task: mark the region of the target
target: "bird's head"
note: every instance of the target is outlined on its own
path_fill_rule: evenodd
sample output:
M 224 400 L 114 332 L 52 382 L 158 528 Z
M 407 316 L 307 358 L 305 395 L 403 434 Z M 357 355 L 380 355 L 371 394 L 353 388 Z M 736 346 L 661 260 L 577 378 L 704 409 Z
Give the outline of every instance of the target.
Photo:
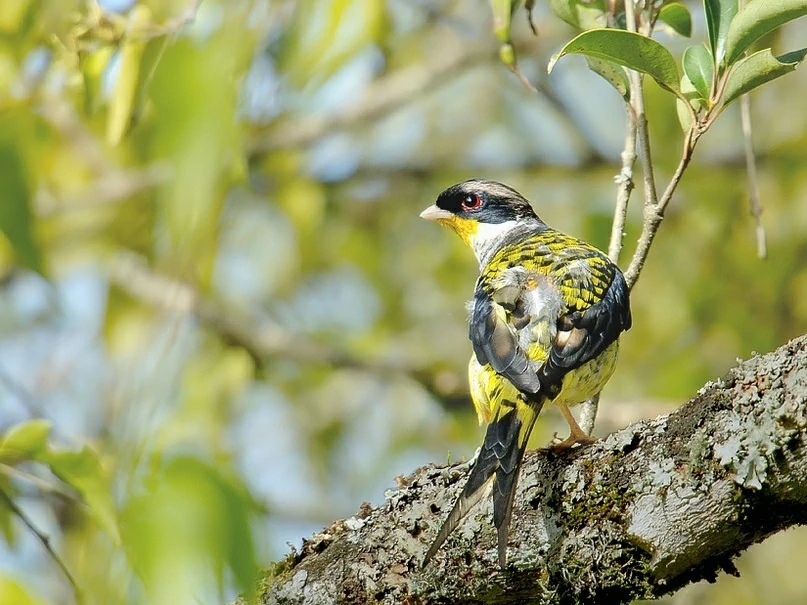
M 435 203 L 424 210 L 420 215 L 424 219 L 435 221 L 455 231 L 476 253 L 481 258 L 483 252 L 504 238 L 517 227 L 537 225 L 544 226 L 533 210 L 529 202 L 516 190 L 495 181 L 479 180 L 469 180 L 448 188 L 439 195 Z

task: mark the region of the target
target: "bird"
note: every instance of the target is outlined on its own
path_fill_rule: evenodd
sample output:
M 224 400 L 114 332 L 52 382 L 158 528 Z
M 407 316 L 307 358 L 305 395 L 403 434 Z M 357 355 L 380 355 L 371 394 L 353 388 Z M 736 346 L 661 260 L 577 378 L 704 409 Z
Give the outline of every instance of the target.
M 546 403 L 557 405 L 571 428 L 569 437 L 553 447 L 558 451 L 595 441 L 580 428 L 568 407 L 598 395 L 615 370 L 620 334 L 631 327 L 629 289 L 620 268 L 595 246 L 549 227 L 536 214 L 529 201 L 515 189 L 495 181 L 471 179 L 447 188 L 420 216 L 453 230 L 473 251 L 481 268 L 469 306 L 469 336 L 473 351 L 468 368 L 470 393 L 480 424 L 487 423 L 486 434 L 461 493 L 424 558 L 424 568 L 453 531 L 492 484 L 493 520 L 497 533 L 499 568 L 506 568 L 508 532 L 521 463 L 538 414 Z

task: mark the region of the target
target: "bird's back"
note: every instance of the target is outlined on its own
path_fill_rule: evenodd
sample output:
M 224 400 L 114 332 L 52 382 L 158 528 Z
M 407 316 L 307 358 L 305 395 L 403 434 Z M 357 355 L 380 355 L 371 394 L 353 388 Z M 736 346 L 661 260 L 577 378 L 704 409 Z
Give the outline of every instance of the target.
M 572 405 L 596 394 L 609 379 L 615 366 L 618 334 L 631 325 L 627 288 L 618 268 L 597 247 L 550 228 L 543 227 L 532 231 L 518 233 L 502 243 L 482 269 L 477 284 L 473 306 L 492 305 L 494 313 L 510 328 L 543 384 L 541 394 L 552 400 Z M 481 363 L 475 352 L 469 365 L 472 398 L 480 421 L 489 422 L 499 401 L 525 395 L 518 387 L 488 364 Z M 566 326 L 574 337 L 559 346 L 557 340 Z

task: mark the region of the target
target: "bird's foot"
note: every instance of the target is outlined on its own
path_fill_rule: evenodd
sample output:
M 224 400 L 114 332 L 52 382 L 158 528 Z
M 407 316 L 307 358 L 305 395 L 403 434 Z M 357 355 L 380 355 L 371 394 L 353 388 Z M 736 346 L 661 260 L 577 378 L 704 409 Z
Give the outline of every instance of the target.
M 557 433 L 555 433 L 553 441 L 550 447 L 556 453 L 570 449 L 576 444 L 589 445 L 595 442 L 597 440 L 582 432 L 578 433 L 574 431 L 566 439 L 561 441 L 557 436 Z

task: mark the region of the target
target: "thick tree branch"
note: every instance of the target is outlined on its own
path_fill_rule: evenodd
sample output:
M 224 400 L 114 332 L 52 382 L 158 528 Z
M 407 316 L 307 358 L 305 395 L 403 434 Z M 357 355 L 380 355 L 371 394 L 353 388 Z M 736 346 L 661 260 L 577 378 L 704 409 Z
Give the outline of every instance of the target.
M 689 582 L 712 578 L 722 570 L 736 573 L 730 560 L 748 546 L 785 527 L 807 522 L 807 336 L 803 336 L 768 354 L 740 364 L 723 379 L 706 385 L 694 399 L 672 414 L 630 426 L 591 446 L 556 455 L 543 449 L 527 454 L 521 476 L 511 531 L 508 569 L 498 571 L 489 499 L 472 511 L 430 566 L 421 571 L 422 556 L 466 479 L 468 466 L 425 467 L 400 480 L 381 509 L 364 505 L 357 516 L 337 522 L 305 543 L 301 553 L 293 553 L 270 572 L 258 601 L 266 604 L 385 603 L 617 603 L 673 591 Z

